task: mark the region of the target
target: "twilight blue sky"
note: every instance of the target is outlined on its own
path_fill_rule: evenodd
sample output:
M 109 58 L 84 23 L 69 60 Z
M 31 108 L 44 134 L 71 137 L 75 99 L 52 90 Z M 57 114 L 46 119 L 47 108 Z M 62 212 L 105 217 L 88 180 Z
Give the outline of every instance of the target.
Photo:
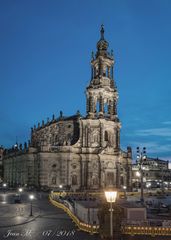
M 15 143 L 17 135 L 18 142 L 25 142 L 30 136 L 30 127 L 52 116 L 53 112 L 57 117 L 61 109 L 65 115 L 72 115 L 79 109 L 81 113 L 85 115 L 85 89 L 90 79 L 90 65 L 91 51 L 96 49 L 96 43 L 99 39 L 99 30 L 102 23 L 105 27 L 105 37 L 114 51 L 115 61 L 115 78 L 119 93 L 118 113 L 122 124 L 121 137 L 121 145 L 124 150 L 128 144 L 135 150 L 136 146 L 146 146 L 148 155 L 171 160 L 171 31 L 171 0 L 166 0 L 65 0 L 0 0 L 0 101 L 1 105 L 0 118 L 0 144 L 8 148 Z

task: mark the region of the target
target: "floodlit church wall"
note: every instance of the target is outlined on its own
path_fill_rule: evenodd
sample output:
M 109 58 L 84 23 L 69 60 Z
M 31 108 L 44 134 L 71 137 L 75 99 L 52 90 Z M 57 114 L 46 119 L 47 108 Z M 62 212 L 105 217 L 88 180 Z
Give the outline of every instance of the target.
M 35 180 L 34 179 L 34 158 L 33 154 L 25 153 L 21 154 L 17 153 L 13 154 L 10 154 L 12 155 L 6 158 L 4 158 L 4 181 L 5 181 L 11 186 L 15 186 L 34 185 Z
M 92 69 L 92 74 L 90 83 L 86 90 L 86 116 L 81 116 L 78 110 L 76 115 L 68 117 L 64 117 L 62 111 L 56 120 L 53 114 L 52 120 L 47 119 L 46 123 L 43 121 L 31 129 L 31 140 L 28 152 L 18 152 L 12 155 L 7 155 L 5 161 L 5 175 L 7 180 L 14 184 L 22 183 L 39 187 L 48 187 L 52 189 L 59 187 L 59 185 L 67 186 L 73 190 L 84 189 L 98 189 L 112 186 L 120 188 L 125 184 L 129 189 L 131 186 L 131 148 L 124 152 L 120 149 L 120 131 L 121 125 L 117 113 L 117 106 L 118 94 L 113 74 L 114 64 L 114 59 L 113 52 L 109 53 L 108 44 L 104 37 L 104 29 L 102 25 L 100 33 L 101 37 L 97 44 L 97 49 L 96 53 L 92 55 L 91 65 Z
M 74 120 L 66 120 L 62 119 L 54 122 L 48 122 L 50 123 L 46 126 L 42 126 L 38 128 L 32 129 L 32 133 L 31 142 L 34 147 L 38 147 L 41 151 L 48 151 L 50 146 L 58 146 L 71 145 L 75 143 L 78 137 L 78 123 Z

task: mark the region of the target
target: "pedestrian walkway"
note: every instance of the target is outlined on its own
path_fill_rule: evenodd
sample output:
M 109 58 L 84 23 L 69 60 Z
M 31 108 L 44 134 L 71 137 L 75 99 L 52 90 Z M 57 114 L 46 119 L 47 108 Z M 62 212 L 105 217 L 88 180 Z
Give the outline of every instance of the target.
M 0 203 L 0 227 L 7 227 L 19 225 L 27 223 L 34 220 L 36 218 L 40 215 L 40 209 L 36 206 L 33 205 L 33 216 L 30 216 L 30 205 L 28 204 L 6 204 Z

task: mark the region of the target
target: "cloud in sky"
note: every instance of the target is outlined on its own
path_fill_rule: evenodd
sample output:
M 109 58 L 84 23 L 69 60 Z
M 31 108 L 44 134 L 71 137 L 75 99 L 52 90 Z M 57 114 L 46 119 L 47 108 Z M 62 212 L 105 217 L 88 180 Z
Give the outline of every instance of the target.
M 147 156 L 155 158 L 158 157 L 161 159 L 170 161 L 171 163 L 171 144 L 169 144 L 161 145 L 161 144 L 154 141 L 145 142 L 139 141 L 141 142 L 131 142 L 131 144 L 133 152 L 133 159 L 136 159 L 136 147 L 139 146 L 141 150 L 144 147 L 146 147 Z
M 171 121 L 166 121 L 162 122 L 162 124 L 167 125 L 171 125 Z
M 136 130 L 135 133 L 137 136 L 152 136 L 167 137 L 171 137 L 171 128 L 167 127 L 168 128 L 155 128 L 140 130 Z
M 162 157 L 162 160 L 169 160 L 171 163 L 171 155 L 170 155 L 166 157 Z
M 153 141 L 148 142 L 144 142 L 140 141 L 142 142 L 131 142 L 131 145 L 136 147 L 139 146 L 141 148 L 145 147 L 147 148 L 147 152 L 150 153 L 162 153 L 171 152 L 171 144 L 169 144 L 161 145 L 160 143 Z

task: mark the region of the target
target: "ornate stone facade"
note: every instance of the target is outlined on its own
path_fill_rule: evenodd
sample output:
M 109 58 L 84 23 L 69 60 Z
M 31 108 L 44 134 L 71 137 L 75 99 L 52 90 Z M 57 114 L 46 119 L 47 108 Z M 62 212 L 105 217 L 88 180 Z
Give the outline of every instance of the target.
M 15 149 L 15 153 L 8 153 L 5 157 L 4 161 L 5 173 L 5 180 L 11 184 L 30 185 L 34 185 L 38 187 L 47 186 L 51 188 L 58 187 L 60 184 L 74 190 L 81 189 L 99 189 L 113 186 L 119 188 L 125 185 L 129 190 L 131 187 L 131 169 L 132 157 L 131 148 L 128 147 L 127 151 L 123 152 L 120 148 L 120 131 L 121 125 L 117 113 L 117 106 L 118 94 L 114 79 L 113 72 L 114 61 L 113 52 L 108 53 L 108 43 L 104 37 L 104 29 L 102 25 L 101 30 L 101 37 L 97 44 L 97 51 L 95 56 L 93 52 L 91 62 L 92 74 L 90 83 L 86 90 L 86 107 L 87 115 L 82 117 L 78 111 L 76 115 L 69 117 L 64 117 L 61 111 L 58 119 L 53 115 L 52 120 L 47 120 L 46 125 L 43 120 L 38 126 L 31 129 L 31 140 L 27 150 Z M 10 171 L 20 174 L 14 177 Z M 21 167 L 22 171 L 18 171 Z

